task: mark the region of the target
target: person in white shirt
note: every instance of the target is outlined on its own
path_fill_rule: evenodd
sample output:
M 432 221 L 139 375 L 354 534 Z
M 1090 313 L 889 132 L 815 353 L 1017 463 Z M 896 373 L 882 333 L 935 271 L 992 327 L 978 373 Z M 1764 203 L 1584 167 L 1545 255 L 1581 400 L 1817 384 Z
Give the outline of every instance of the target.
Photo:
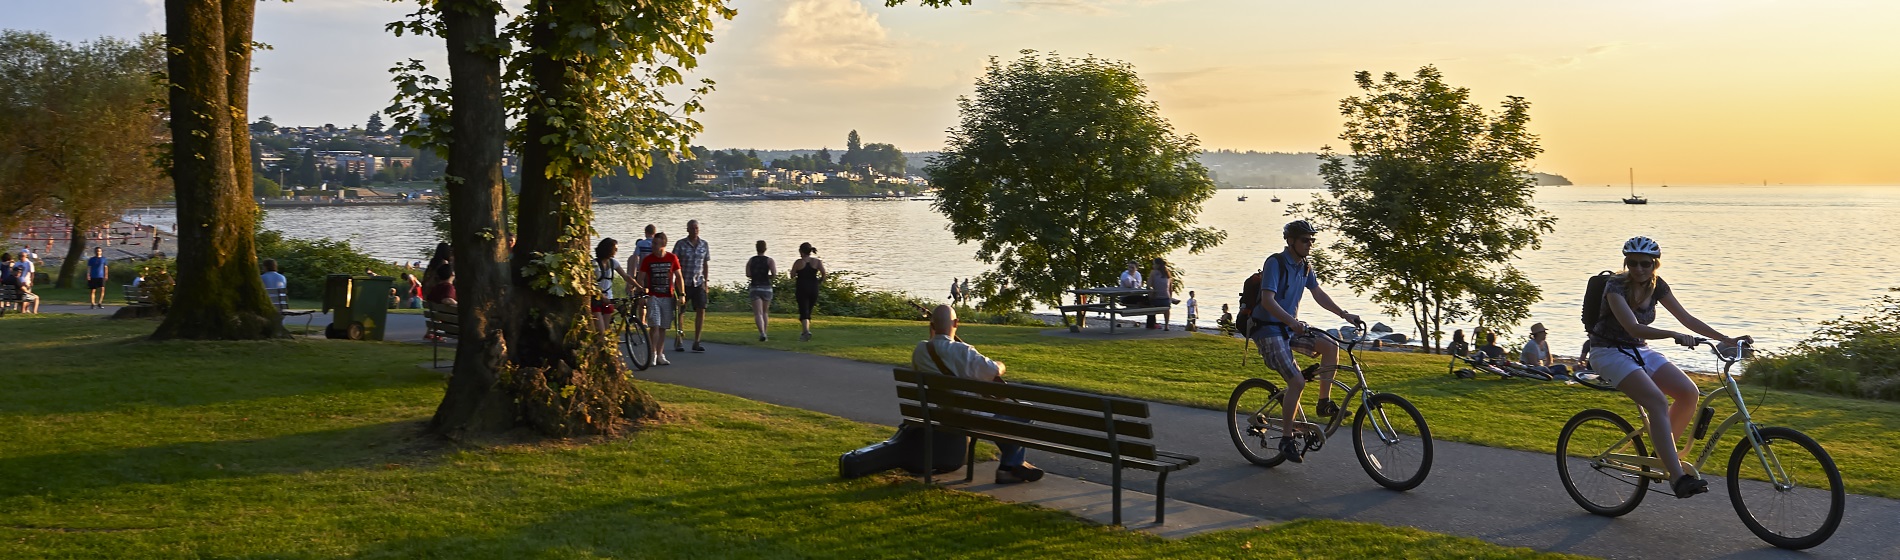
M 1138 289 L 1142 287 L 1143 277 L 1138 268 L 1138 264 L 1134 261 L 1127 262 L 1127 268 L 1121 275 L 1119 281 L 1119 287 L 1133 289 Z
M 1547 340 L 1547 330 L 1542 323 L 1536 323 L 1531 326 L 1532 337 L 1521 350 L 1518 361 L 1523 364 L 1537 370 L 1554 375 L 1565 375 L 1569 372 L 1566 366 L 1555 364 Z
M 1198 317 L 1198 309 L 1196 295 L 1195 291 L 1189 290 L 1189 297 L 1186 301 L 1186 327 L 1189 332 L 1194 332 L 1196 329 L 1196 321 Z
M 1003 363 L 987 358 L 970 345 L 957 339 L 956 334 L 958 323 L 955 311 L 950 305 L 939 305 L 930 313 L 930 339 L 918 343 L 913 352 L 911 367 L 918 372 L 943 374 L 982 381 L 1001 382 L 1006 367 Z M 996 472 L 996 483 L 1007 484 L 1040 480 L 1044 474 L 1042 470 L 1024 460 L 1026 449 L 1008 442 L 998 441 L 1001 465 Z

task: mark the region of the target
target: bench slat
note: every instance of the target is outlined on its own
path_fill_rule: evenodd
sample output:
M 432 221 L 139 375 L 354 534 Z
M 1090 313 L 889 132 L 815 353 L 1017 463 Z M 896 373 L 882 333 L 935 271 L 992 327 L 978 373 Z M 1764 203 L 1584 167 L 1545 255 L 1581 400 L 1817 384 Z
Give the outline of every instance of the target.
M 1022 423 L 962 412 L 945 408 L 931 407 L 929 411 L 931 420 L 954 427 L 966 427 L 1001 435 L 1011 440 L 1027 442 L 1033 441 L 1107 453 L 1110 449 L 1110 442 L 1105 435 L 1094 435 L 1072 432 L 1049 426 Z M 1153 444 L 1139 441 L 1126 440 L 1118 441 L 1116 447 L 1122 456 L 1140 459 L 1155 459 L 1155 449 Z M 921 421 L 925 411 L 924 407 L 914 404 L 900 404 L 900 414 Z
M 1099 410 L 1105 397 L 1099 395 L 1014 383 L 996 383 L 964 379 L 936 374 L 926 374 L 903 368 L 894 368 L 894 377 L 898 382 L 916 384 L 922 375 L 934 376 L 940 384 L 932 383 L 929 388 L 937 388 L 998 396 L 1073 408 Z M 1145 418 L 1149 416 L 1148 403 L 1116 397 L 1106 397 L 1114 413 L 1123 416 Z
M 934 394 L 932 402 L 967 411 L 988 412 L 1026 419 L 1034 422 L 1094 430 L 1103 430 L 1104 422 L 1102 414 L 1098 411 L 1077 412 L 1072 410 L 994 400 L 962 393 Z M 1118 419 L 1114 420 L 1115 432 L 1120 436 L 1146 439 L 1154 437 L 1152 426 L 1145 422 Z M 919 390 L 913 386 L 898 386 L 898 395 L 901 399 L 912 402 L 921 402 Z
M 1164 313 L 1170 311 L 1172 307 L 1150 307 L 1146 308 L 1126 308 L 1110 310 L 1105 310 L 1105 312 L 1117 315 L 1148 315 Z
M 1196 456 L 1158 451 L 1156 459 L 1139 459 L 1126 456 L 1122 457 L 1124 466 L 1158 472 L 1170 472 L 1188 467 L 1198 463 L 1200 459 Z M 1037 441 L 1024 441 L 1016 437 L 1003 436 L 1030 448 L 1076 457 L 1090 459 L 1106 463 L 1112 461 L 1113 457 L 1107 453 Z M 966 434 L 977 439 L 991 439 L 1001 435 L 983 430 L 971 429 L 945 428 Z

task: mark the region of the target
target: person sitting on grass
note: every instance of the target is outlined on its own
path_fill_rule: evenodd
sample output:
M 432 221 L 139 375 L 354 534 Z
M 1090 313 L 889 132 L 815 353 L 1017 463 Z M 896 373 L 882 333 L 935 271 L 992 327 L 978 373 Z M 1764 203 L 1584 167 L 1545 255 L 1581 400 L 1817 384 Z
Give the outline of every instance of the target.
M 972 346 L 959 340 L 956 335 L 958 324 L 955 309 L 948 305 L 939 305 L 930 313 L 930 339 L 918 343 L 913 352 L 911 368 L 921 373 L 935 373 L 982 381 L 1001 382 L 1006 368 L 1004 364 L 984 356 Z M 1025 461 L 1026 448 L 1009 442 L 997 441 L 1001 456 L 995 480 L 999 484 L 1007 484 L 1038 481 L 1043 477 L 1044 471 Z M 1021 418 L 996 417 L 1016 421 L 1027 421 Z
M 1556 376 L 1562 376 L 1568 374 L 1568 369 L 1564 366 L 1555 362 L 1546 339 L 1547 335 L 1547 328 L 1541 323 L 1534 323 L 1531 327 L 1532 338 L 1523 347 L 1519 355 L 1518 362 L 1533 370 L 1539 371 Z
M 1505 353 L 1503 349 L 1496 344 L 1496 333 L 1491 331 L 1486 330 L 1480 337 L 1481 342 L 1476 348 L 1476 353 L 1484 358 L 1488 360 L 1500 360 L 1504 359 Z

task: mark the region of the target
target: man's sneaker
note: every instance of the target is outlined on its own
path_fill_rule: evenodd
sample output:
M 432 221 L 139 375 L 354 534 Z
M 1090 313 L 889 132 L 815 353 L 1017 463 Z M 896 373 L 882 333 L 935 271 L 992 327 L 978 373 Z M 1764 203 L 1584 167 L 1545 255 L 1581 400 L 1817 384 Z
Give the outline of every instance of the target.
M 1303 455 L 1304 449 L 1297 439 L 1292 437 L 1282 437 L 1278 446 L 1279 449 L 1286 460 L 1297 463 L 1303 462 Z
M 696 342 L 692 347 L 692 352 L 705 352 L 705 349 L 700 343 Z
M 768 338 L 767 337 L 766 335 L 762 335 L 758 338 L 760 342 L 766 342 Z
M 996 484 L 1011 484 L 1025 482 L 1034 482 L 1043 478 L 1045 474 L 1043 470 L 1025 462 L 1023 465 L 1015 467 L 1000 466 L 996 472 Z
M 1331 418 L 1338 414 L 1340 410 L 1338 406 L 1330 399 L 1319 399 L 1316 409 L 1317 416 Z
M 1676 479 L 1671 485 L 1672 490 L 1677 498 L 1686 498 L 1709 491 L 1707 481 L 1685 474 Z
M 664 354 L 660 355 L 654 362 L 658 365 L 670 365 L 670 362 Z
M 685 352 L 686 350 L 682 342 L 676 341 L 674 348 L 676 352 Z

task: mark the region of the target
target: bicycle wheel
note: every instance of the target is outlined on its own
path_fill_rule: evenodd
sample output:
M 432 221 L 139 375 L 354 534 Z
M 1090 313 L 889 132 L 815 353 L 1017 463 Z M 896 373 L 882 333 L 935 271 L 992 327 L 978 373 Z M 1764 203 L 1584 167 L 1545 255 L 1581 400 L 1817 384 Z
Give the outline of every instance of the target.
M 1429 427 L 1416 407 L 1401 397 L 1391 394 L 1378 394 L 1369 399 L 1361 408 L 1353 424 L 1353 446 L 1362 466 L 1375 482 L 1389 489 L 1403 491 L 1415 488 L 1424 481 L 1432 466 L 1433 448 Z
M 1651 479 L 1636 474 L 1645 468 L 1618 463 L 1598 462 L 1595 457 L 1611 453 L 1649 456 L 1641 434 L 1620 445 L 1634 430 L 1628 422 L 1613 412 L 1591 408 L 1572 417 L 1563 429 L 1557 443 L 1556 457 L 1561 481 L 1567 493 L 1583 508 L 1593 514 L 1611 517 L 1621 516 L 1635 509 L 1646 495 Z
M 1759 430 L 1763 453 L 1758 458 L 1753 442 L 1745 437 L 1737 445 L 1728 463 L 1728 487 L 1733 505 L 1744 524 L 1761 539 L 1777 547 L 1796 550 L 1809 548 L 1822 543 L 1834 533 L 1842 519 L 1845 495 L 1840 473 L 1829 455 L 1811 437 L 1790 428 L 1770 427 Z
M 1242 382 L 1232 393 L 1228 406 L 1227 427 L 1234 444 L 1241 454 L 1252 463 L 1267 467 L 1275 467 L 1286 459 L 1278 449 L 1279 438 L 1282 432 L 1281 421 L 1281 391 L 1275 384 L 1263 379 L 1253 378 Z
M 640 322 L 636 316 L 629 315 L 622 318 L 619 339 L 620 348 L 623 356 L 631 366 L 637 370 L 644 371 L 650 367 L 652 358 L 646 326 Z

